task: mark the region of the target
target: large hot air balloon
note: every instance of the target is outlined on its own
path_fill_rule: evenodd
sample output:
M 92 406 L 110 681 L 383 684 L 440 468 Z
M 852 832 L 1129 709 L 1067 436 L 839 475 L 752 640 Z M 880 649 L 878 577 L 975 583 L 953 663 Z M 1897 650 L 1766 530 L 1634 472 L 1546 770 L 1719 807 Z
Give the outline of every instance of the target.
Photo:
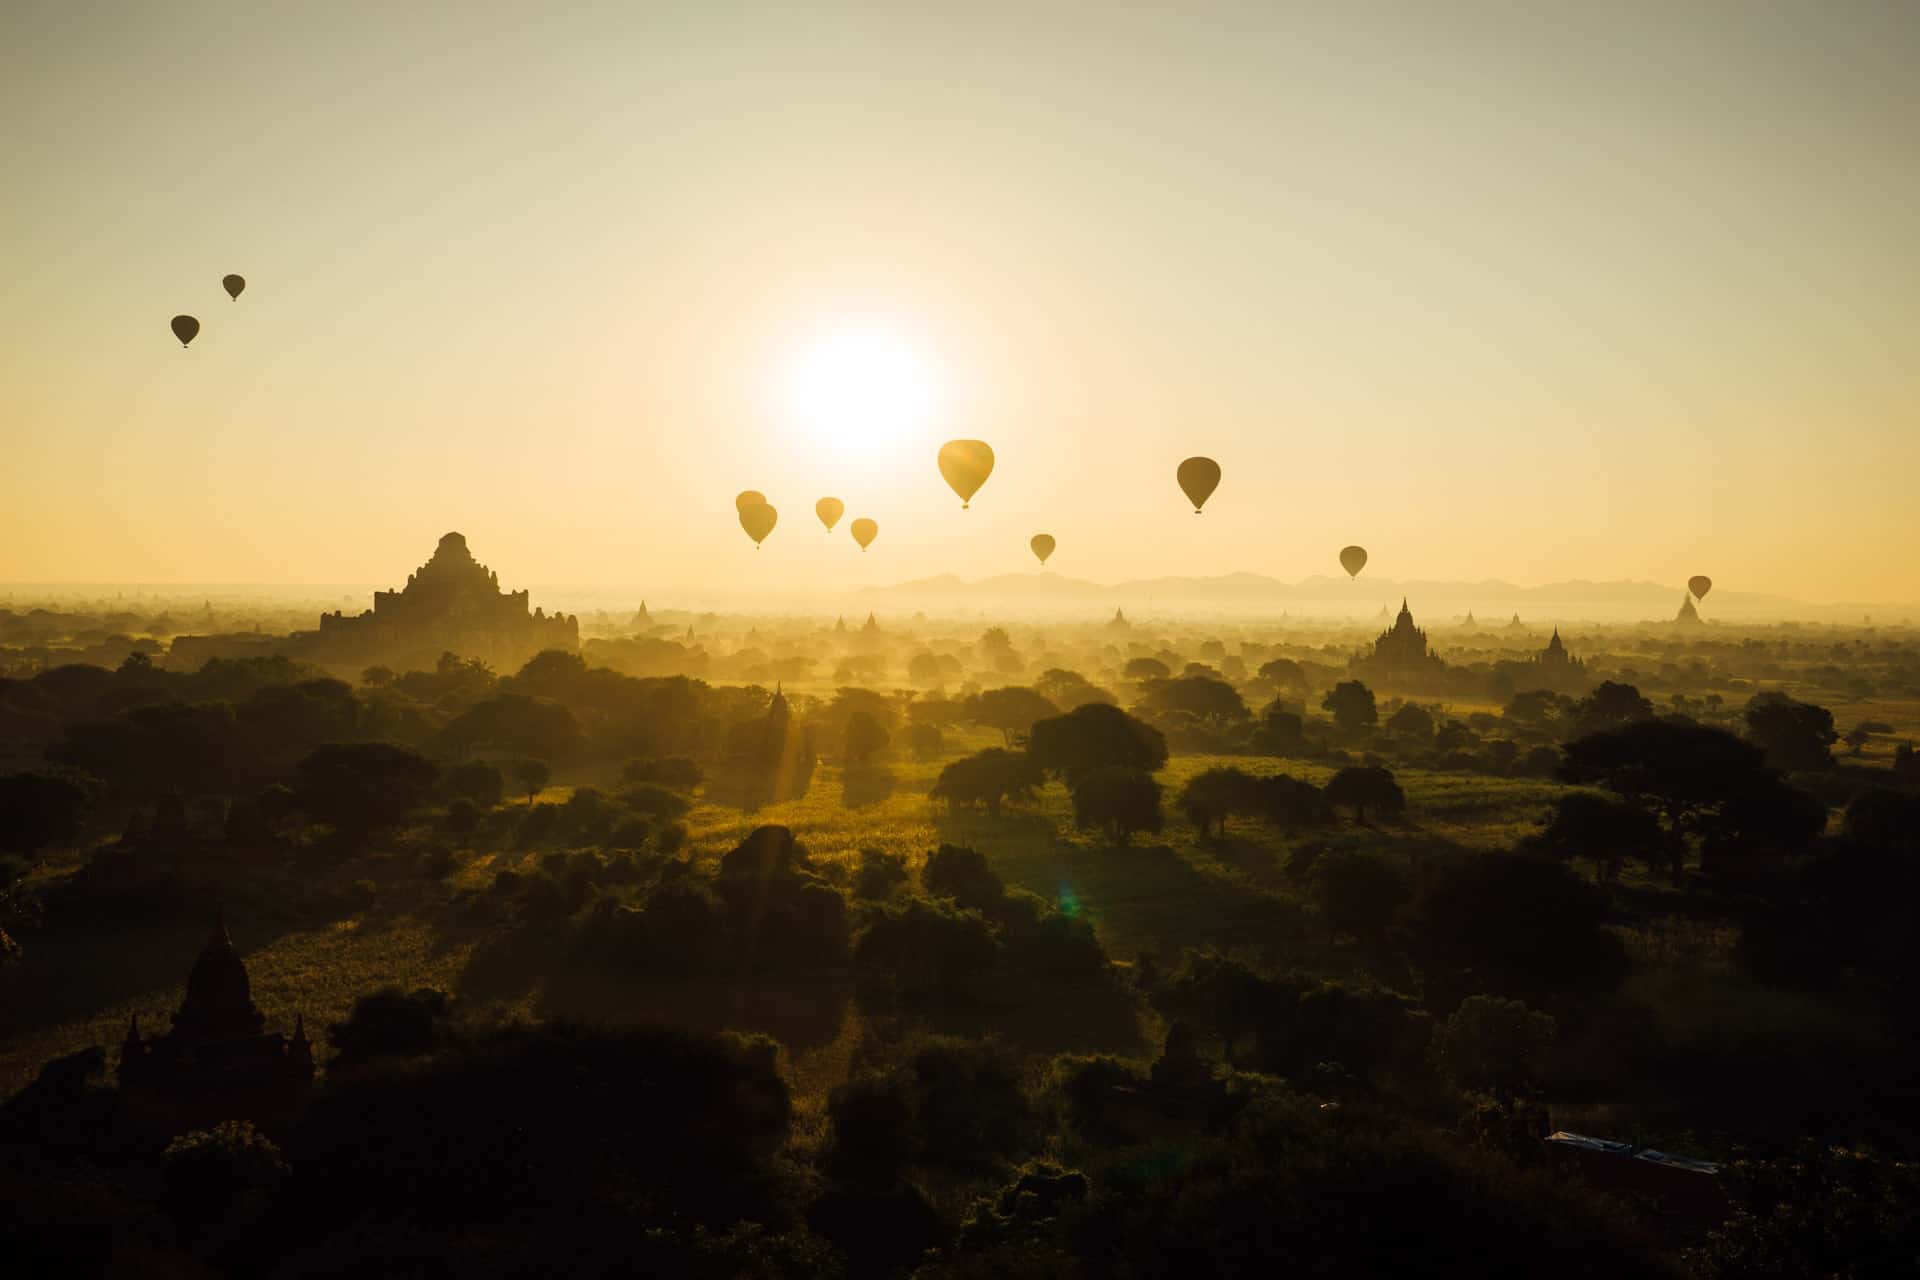
M 777 510 L 763 501 L 739 508 L 739 523 L 754 542 L 757 550 L 765 538 L 771 533 L 777 521 Z
M 1221 470 L 1217 462 L 1209 458 L 1196 456 L 1185 459 L 1177 468 L 1177 479 L 1180 487 L 1194 506 L 1195 513 L 1199 514 L 1204 504 L 1217 487 L 1221 478 Z
M 1349 573 L 1350 577 L 1356 577 L 1368 561 L 1368 552 L 1358 545 L 1351 545 L 1342 549 L 1339 554 L 1339 560 L 1343 568 Z
M 765 505 L 767 501 L 766 497 L 758 491 L 746 490 L 736 495 L 735 503 L 737 511 L 744 512 L 749 506 Z
M 832 497 L 822 497 L 816 504 L 816 514 L 827 530 L 831 532 L 844 513 L 844 504 L 840 499 Z
M 1695 575 L 1689 579 L 1688 588 L 1695 598 L 1703 600 L 1712 588 L 1712 580 L 1704 575 Z
M 246 286 L 245 278 L 237 274 L 228 274 L 221 279 L 223 286 L 231 298 L 236 301 Z
M 1053 535 L 1042 533 L 1034 536 L 1030 541 L 1030 546 L 1033 552 L 1043 565 L 1055 549 L 1056 541 Z
M 171 319 L 170 327 L 174 335 L 181 343 L 184 349 L 198 334 L 200 327 L 198 320 L 190 315 L 177 315 Z
M 969 507 L 971 498 L 990 476 L 994 465 L 994 455 L 990 446 L 979 440 L 954 440 L 943 444 L 938 455 L 938 466 L 943 477 L 950 486 L 963 500 L 963 510 Z
M 877 536 L 878 526 L 874 520 L 866 518 L 860 518 L 853 521 L 850 527 L 851 535 L 864 552 Z

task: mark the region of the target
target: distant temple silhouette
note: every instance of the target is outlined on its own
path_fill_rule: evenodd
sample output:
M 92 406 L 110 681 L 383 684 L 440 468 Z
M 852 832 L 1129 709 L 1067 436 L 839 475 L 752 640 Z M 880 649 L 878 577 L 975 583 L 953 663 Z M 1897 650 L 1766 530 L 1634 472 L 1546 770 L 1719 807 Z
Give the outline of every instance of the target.
M 579 640 L 577 617 L 528 609 L 528 591 L 503 592 L 497 575 L 473 557 L 462 534 L 450 531 L 440 539 L 433 556 L 409 578 L 403 590 L 376 592 L 372 610 L 350 617 L 340 612 L 322 615 L 318 633 L 302 633 L 294 639 L 307 641 L 299 655 L 321 661 L 435 658 L 445 650 L 486 661 L 502 669 L 516 668 L 536 654 L 548 649 L 578 650 Z
M 298 1014 L 292 1037 L 265 1030 L 265 1018 L 252 1001 L 248 973 L 230 937 L 221 914 L 190 972 L 184 999 L 165 1035 L 141 1036 L 137 1015 L 131 1018 L 122 1046 L 118 1078 L 122 1111 L 135 1128 L 158 1135 L 170 1135 L 235 1119 L 249 1120 L 272 1129 L 297 1121 L 310 1093 L 314 1071 L 313 1050 Z
M 1678 625 L 1703 625 L 1702 619 L 1698 616 L 1691 594 L 1683 595 L 1682 603 L 1674 621 Z
M 1416 625 L 1405 598 L 1391 627 L 1377 638 L 1372 653 L 1355 660 L 1354 669 L 1375 679 L 1414 678 L 1434 673 L 1445 665 L 1429 648 L 1426 632 Z

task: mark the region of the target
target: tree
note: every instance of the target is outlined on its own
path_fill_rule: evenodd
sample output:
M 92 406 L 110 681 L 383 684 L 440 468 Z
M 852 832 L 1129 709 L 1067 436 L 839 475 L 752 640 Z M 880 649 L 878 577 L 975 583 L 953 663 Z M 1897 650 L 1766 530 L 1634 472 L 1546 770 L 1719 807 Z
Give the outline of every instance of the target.
M 1094 685 L 1078 672 L 1057 668 L 1050 668 L 1034 681 L 1032 688 L 1056 707 L 1067 710 L 1090 703 L 1115 703 L 1114 695 L 1104 689 Z
M 1140 656 L 1129 659 L 1122 668 L 1122 677 L 1128 680 L 1140 682 L 1165 679 L 1171 676 L 1171 670 L 1166 663 L 1152 657 Z
M 1245 720 L 1249 714 L 1241 695 L 1231 684 L 1211 676 L 1191 675 L 1176 679 L 1148 681 L 1144 687 L 1142 697 L 1137 705 L 1153 713 L 1185 713 L 1203 720 L 1224 721 Z
M 1592 734 L 1651 719 L 1654 713 L 1652 703 L 1638 692 L 1635 686 L 1621 682 L 1604 681 L 1570 708 L 1569 716 L 1577 734 Z
M 847 760 L 854 765 L 864 764 L 874 755 L 885 748 L 891 738 L 888 730 L 873 716 L 863 711 L 857 711 L 848 718 L 845 733 L 845 755 Z
M 1755 695 L 1746 705 L 1743 716 L 1748 738 L 1763 747 L 1769 764 L 1784 771 L 1824 771 L 1834 767 L 1830 749 L 1837 739 L 1831 712 L 1825 708 L 1796 700 L 1776 690 L 1768 690 Z
M 1265 662 L 1258 670 L 1259 678 L 1280 688 L 1303 692 L 1308 689 L 1309 683 L 1305 670 L 1297 661 L 1285 658 L 1277 658 Z
M 448 724 L 441 734 L 451 751 L 468 751 L 480 745 L 548 759 L 565 757 L 581 739 L 581 729 L 572 711 L 562 703 L 549 698 L 505 692 L 477 703 Z
M 446 772 L 444 783 L 446 793 L 452 797 L 465 799 L 481 810 L 491 809 L 500 803 L 504 793 L 505 781 L 498 767 L 487 761 L 474 760 L 453 765 Z
M 1322 708 L 1331 714 L 1337 727 L 1344 733 L 1352 734 L 1377 724 L 1378 716 L 1374 695 L 1365 684 L 1356 679 L 1337 683 L 1322 699 Z
M 1439 1030 L 1434 1043 L 1435 1060 L 1458 1088 L 1492 1093 L 1509 1099 L 1532 1093 L 1538 1085 L 1540 1073 L 1557 1032 L 1557 1021 L 1550 1015 L 1529 1008 L 1523 1001 L 1477 994 L 1465 999 Z
M 620 792 L 618 799 L 628 809 L 663 823 L 676 821 L 685 816 L 691 807 L 691 802 L 683 795 L 656 783 L 643 782 L 634 784 Z
M 1867 847 L 1920 855 L 1920 795 L 1883 788 L 1871 788 L 1862 791 L 1849 803 L 1845 812 L 1843 830 L 1849 839 Z
M 1657 819 L 1646 810 L 1618 799 L 1589 792 L 1572 792 L 1557 799 L 1544 831 L 1533 842 L 1541 853 L 1564 859 L 1585 858 L 1593 862 L 1597 879 L 1611 881 L 1623 861 L 1638 857 L 1652 869 L 1666 864 L 1669 857 L 1668 841 Z
M 1387 719 L 1385 727 L 1395 732 L 1409 737 L 1425 739 L 1433 737 L 1435 725 L 1433 715 L 1425 708 L 1415 703 L 1409 702 L 1402 705 Z
M 413 750 L 390 743 L 353 743 L 318 746 L 297 768 L 296 801 L 302 811 L 331 826 L 345 839 L 356 842 L 383 828 L 396 824 L 410 811 L 420 806 L 438 771 L 431 761 Z
M 1729 798 L 1755 785 L 1765 770 L 1762 749 L 1720 729 L 1685 722 L 1644 720 L 1568 742 L 1559 772 L 1563 781 L 1599 785 L 1660 816 L 1668 832 L 1669 872 L 1677 878 L 1684 864 L 1687 837 L 1697 832 L 1708 815 Z
M 1357 821 L 1365 822 L 1369 811 L 1391 818 L 1404 814 L 1406 802 L 1404 793 L 1390 770 L 1377 766 L 1348 766 L 1338 771 L 1328 783 L 1324 794 L 1331 804 L 1351 807 Z
M 1251 750 L 1264 754 L 1286 756 L 1303 754 L 1308 747 L 1303 717 L 1298 713 L 1282 708 L 1277 703 L 1268 708 L 1262 721 L 1254 730 L 1249 745 Z
M 1542 689 L 1523 691 L 1514 695 L 1503 708 L 1502 717 L 1524 724 L 1544 726 L 1553 721 L 1565 699 L 1549 690 Z
M 1844 740 L 1850 748 L 1850 754 L 1857 757 L 1861 755 L 1864 747 L 1872 741 L 1875 732 L 1863 723 L 1856 726 L 1846 734 Z
M 546 787 L 551 778 L 551 768 L 546 761 L 535 758 L 526 758 L 515 763 L 512 767 L 513 775 L 527 793 L 529 807 L 531 807 L 535 796 Z
M 1161 808 L 1162 787 L 1149 773 L 1141 769 L 1110 765 L 1087 770 L 1072 779 L 1071 791 L 1076 827 L 1104 829 L 1112 842 L 1124 846 L 1134 832 L 1158 833 L 1163 828 L 1164 820 Z
M 1313 887 L 1317 905 L 1330 933 L 1345 932 L 1366 941 L 1381 939 L 1410 894 L 1404 875 L 1378 857 L 1356 852 L 1337 852 L 1317 859 L 1313 868 Z
M 65 773 L 31 772 L 0 777 L 0 852 L 32 854 L 48 846 L 70 844 L 79 836 L 85 818 L 92 805 L 93 780 Z
M 1029 752 L 1043 769 L 1067 776 L 1102 767 L 1118 767 L 1152 772 L 1165 766 L 1168 756 L 1165 739 L 1158 729 L 1116 707 L 1103 704 L 1087 704 L 1062 715 L 1036 721 L 1031 728 Z
M 1010 799 L 1028 800 L 1044 782 L 1043 770 L 1028 752 L 990 748 L 952 762 L 943 768 L 928 796 L 957 807 L 978 805 L 985 808 L 990 817 L 999 818 L 1002 803 Z
M 1284 774 L 1277 774 L 1261 780 L 1261 792 L 1263 813 L 1268 823 L 1290 833 L 1307 828 L 1328 825 L 1333 819 L 1333 807 L 1325 792 L 1309 783 Z
M 1006 896 L 1005 884 L 981 853 L 969 847 L 943 844 L 928 856 L 921 873 L 921 883 L 930 895 L 952 899 L 960 907 L 979 911 L 991 918 L 1000 908 Z
M 1058 714 L 1058 708 L 1034 690 L 1023 686 L 1009 686 L 980 692 L 970 700 L 972 717 L 976 722 L 1001 730 L 1006 746 L 1014 746 L 1019 738 L 1029 733 L 1036 721 Z
M 1232 816 L 1260 815 L 1264 812 L 1266 799 L 1260 780 L 1242 770 L 1230 767 L 1209 769 L 1188 780 L 1176 802 L 1204 839 L 1214 827 L 1224 836 L 1226 820 Z
M 1629 966 L 1622 940 L 1604 927 L 1609 909 L 1605 893 L 1561 863 L 1523 854 L 1486 854 L 1464 858 L 1446 867 L 1436 887 L 1421 901 L 1416 935 L 1425 968 L 1432 975 L 1449 974 L 1476 990 L 1516 996 L 1538 1005 L 1558 995 L 1590 995 L 1613 989 L 1624 977 Z

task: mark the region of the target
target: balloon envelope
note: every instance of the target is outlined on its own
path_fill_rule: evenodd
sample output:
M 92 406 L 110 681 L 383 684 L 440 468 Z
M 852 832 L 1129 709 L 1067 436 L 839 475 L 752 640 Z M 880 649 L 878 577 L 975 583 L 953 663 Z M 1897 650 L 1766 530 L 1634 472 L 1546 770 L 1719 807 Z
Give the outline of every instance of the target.
M 1035 535 L 1031 540 L 1030 547 L 1043 566 L 1055 548 L 1057 542 L 1052 535 L 1043 533 Z
M 745 490 L 735 496 L 736 509 L 741 512 L 752 506 L 765 505 L 767 500 L 763 494 L 758 491 Z
M 236 300 L 246 286 L 245 278 L 237 274 L 229 274 L 223 277 L 222 283 L 230 298 Z
M 943 445 L 939 451 L 938 464 L 940 472 L 950 486 L 963 500 L 963 509 L 967 508 L 973 495 L 985 482 L 993 470 L 994 456 L 992 449 L 985 442 L 976 440 L 953 440 Z
M 1368 554 L 1364 548 L 1351 544 L 1340 551 L 1339 558 L 1341 566 L 1354 578 L 1364 567 L 1368 559 Z
M 1710 578 L 1704 575 L 1696 575 L 1689 579 L 1688 588 L 1697 599 L 1704 599 L 1713 586 Z
M 864 552 L 877 535 L 878 527 L 876 522 L 867 518 L 860 518 L 852 522 L 850 529 L 852 536 Z
M 816 504 L 816 514 L 828 531 L 831 532 L 844 513 L 844 504 L 840 499 L 832 497 L 822 497 Z
M 757 549 L 759 545 L 772 531 L 777 521 L 777 511 L 764 501 L 739 508 L 739 519 L 741 526 L 755 543 Z
M 1178 483 L 1199 514 L 1205 502 L 1216 489 L 1221 479 L 1221 470 L 1217 462 L 1209 458 L 1196 456 L 1184 460 L 1179 466 L 1177 472 Z
M 177 315 L 171 319 L 170 327 L 175 337 L 186 347 L 197 335 L 201 326 L 196 318 L 190 315 Z

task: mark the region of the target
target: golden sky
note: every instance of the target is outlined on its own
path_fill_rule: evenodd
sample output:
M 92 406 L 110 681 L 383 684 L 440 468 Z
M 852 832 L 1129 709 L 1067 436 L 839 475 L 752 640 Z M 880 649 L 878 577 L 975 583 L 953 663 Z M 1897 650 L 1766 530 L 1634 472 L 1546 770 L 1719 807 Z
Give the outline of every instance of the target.
M 1920 600 L 1920 4 L 1884 2 L 1010 5 L 138 3 L 15 0 L 0 9 L 0 240 L 7 252 L 0 334 L 0 580 L 396 582 L 453 528 L 510 583 L 843 587 L 1032 569 L 1030 534 L 1057 536 L 1051 571 L 1101 580 L 1188 572 L 1335 573 L 1338 547 L 1362 542 L 1382 577 L 1714 580 L 1814 600 Z M 842 440 L 784 393 L 793 361 L 849 332 L 908 353 L 933 372 L 925 413 Z M 950 436 L 991 441 L 999 468 L 966 513 L 935 472 L 934 449 Z M 1226 479 L 1197 519 L 1172 480 L 1188 453 L 1217 457 Z M 826 492 L 881 526 L 866 556 L 811 516 Z M 734 492 L 764 490 L 782 521 L 758 554 L 735 523 Z M 166 332 L 176 311 L 205 325 L 189 352 Z M 218 286 L 231 270 L 251 282 L 236 304 Z

